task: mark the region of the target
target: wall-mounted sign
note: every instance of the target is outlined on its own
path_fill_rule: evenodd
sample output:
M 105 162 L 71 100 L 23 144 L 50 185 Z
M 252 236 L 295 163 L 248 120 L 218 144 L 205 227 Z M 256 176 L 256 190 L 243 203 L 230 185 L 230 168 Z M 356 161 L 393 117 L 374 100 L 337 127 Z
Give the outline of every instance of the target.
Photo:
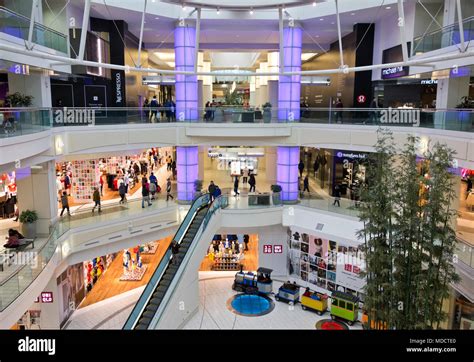
M 113 84 L 113 88 L 112 103 L 115 106 L 121 107 L 125 106 L 125 72 L 120 70 L 112 70 L 111 73 L 112 80 Z
M 42 292 L 41 295 L 41 302 L 44 303 L 53 303 L 53 293 L 51 292 Z
M 382 79 L 389 79 L 396 78 L 409 75 L 409 67 L 405 66 L 396 66 L 398 67 L 383 68 L 381 72 L 381 75 Z
M 420 80 L 420 84 L 425 85 L 433 85 L 438 84 L 438 80 L 436 79 L 422 79 L 424 80 Z
M 366 101 L 366 96 L 362 94 L 357 97 L 357 102 L 362 104 L 363 103 L 367 102 Z
M 263 253 L 266 254 L 271 254 L 273 251 L 273 246 L 271 245 L 263 245 Z
M 337 151 L 335 154 L 337 158 L 341 158 L 358 159 L 365 159 L 367 156 L 367 154 L 365 153 L 341 151 Z

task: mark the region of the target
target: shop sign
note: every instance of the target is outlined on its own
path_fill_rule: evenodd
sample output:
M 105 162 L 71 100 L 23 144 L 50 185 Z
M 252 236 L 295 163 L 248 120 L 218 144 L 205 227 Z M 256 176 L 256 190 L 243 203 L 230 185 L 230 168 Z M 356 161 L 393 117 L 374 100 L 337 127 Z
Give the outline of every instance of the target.
M 282 245 L 274 245 L 273 249 L 274 253 L 278 253 L 276 254 L 282 253 Z
M 263 245 L 263 253 L 266 254 L 271 254 L 273 251 L 273 246 L 271 245 Z
M 357 98 L 357 102 L 362 104 L 363 103 L 367 102 L 366 101 L 366 96 L 364 95 L 359 95 Z
M 436 79 L 424 79 L 420 81 L 420 84 L 425 85 L 434 85 L 438 84 L 438 80 Z
M 95 124 L 95 109 L 69 109 L 65 106 L 63 109 L 59 109 L 54 111 L 54 122 L 57 124 Z
M 116 95 L 116 99 L 115 103 L 122 103 L 122 76 L 120 72 L 117 72 L 115 75 L 115 81 Z
M 336 157 L 340 158 L 359 159 L 364 159 L 368 156 L 367 155 L 366 153 L 359 153 L 349 152 L 339 151 L 336 153 Z
M 390 106 L 388 109 L 380 111 L 380 123 L 385 124 L 410 124 L 414 126 L 414 127 L 418 127 L 420 123 L 420 109 L 392 109 Z
M 407 76 L 409 73 L 409 67 L 403 66 L 396 66 L 398 67 L 383 68 L 382 71 L 382 79 L 387 79 L 396 78 L 404 76 Z
M 42 292 L 41 295 L 41 302 L 44 303 L 53 303 L 53 293 L 51 292 Z
M 15 74 L 28 75 L 30 74 L 29 69 L 29 65 L 19 64 L 15 64 L 11 66 L 8 69 L 9 72 Z

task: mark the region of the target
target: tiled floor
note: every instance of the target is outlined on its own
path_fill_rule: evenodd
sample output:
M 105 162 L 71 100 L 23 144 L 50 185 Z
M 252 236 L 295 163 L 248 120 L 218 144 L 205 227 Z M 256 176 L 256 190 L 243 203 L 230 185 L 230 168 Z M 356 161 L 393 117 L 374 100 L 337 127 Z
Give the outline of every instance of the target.
M 283 302 L 275 302 L 275 307 L 273 311 L 266 315 L 257 317 L 238 316 L 227 309 L 226 303 L 229 298 L 237 293 L 231 289 L 235 272 L 200 272 L 200 305 L 199 310 L 184 327 L 184 329 L 315 329 L 315 325 L 318 320 L 330 318 L 328 313 L 322 316 L 316 314 L 308 311 L 303 311 L 298 303 L 294 308 Z M 274 291 L 277 291 L 282 282 L 274 282 L 273 287 Z M 357 323 L 350 329 L 362 329 L 361 325 Z

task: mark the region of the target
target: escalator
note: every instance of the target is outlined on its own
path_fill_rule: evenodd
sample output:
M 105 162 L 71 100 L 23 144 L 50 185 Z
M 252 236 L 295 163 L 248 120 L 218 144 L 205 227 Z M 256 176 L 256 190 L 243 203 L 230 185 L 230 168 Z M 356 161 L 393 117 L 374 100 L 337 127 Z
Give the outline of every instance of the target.
M 206 194 L 195 200 L 173 239 L 180 245 L 178 257 L 178 264 L 173 264 L 172 258 L 171 246 L 167 251 L 154 273 L 124 326 L 123 329 L 148 329 L 152 320 L 162 304 L 163 300 L 187 253 L 209 210 L 209 196 Z

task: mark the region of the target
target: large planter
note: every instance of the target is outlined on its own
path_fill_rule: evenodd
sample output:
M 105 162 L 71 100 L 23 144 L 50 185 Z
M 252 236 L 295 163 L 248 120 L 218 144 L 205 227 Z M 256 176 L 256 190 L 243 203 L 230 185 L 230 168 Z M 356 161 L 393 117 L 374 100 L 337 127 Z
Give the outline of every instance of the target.
M 28 239 L 32 239 L 36 238 L 37 233 L 36 232 L 36 222 L 31 222 L 33 223 L 23 223 L 22 226 L 22 234 Z

